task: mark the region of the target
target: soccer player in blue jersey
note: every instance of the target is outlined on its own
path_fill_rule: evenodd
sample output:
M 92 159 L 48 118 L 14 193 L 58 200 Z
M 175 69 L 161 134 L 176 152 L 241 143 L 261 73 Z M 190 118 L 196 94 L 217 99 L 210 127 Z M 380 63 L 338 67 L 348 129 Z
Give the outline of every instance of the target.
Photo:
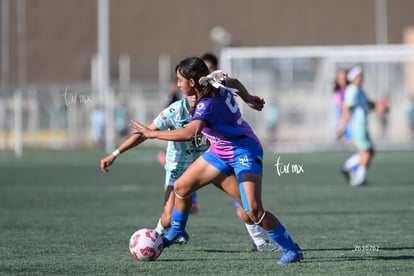
M 208 69 L 209 73 L 211 73 L 217 70 L 218 70 L 218 61 L 217 57 L 213 54 L 207 52 L 202 55 L 202 59 L 206 65 Z M 240 217 L 241 215 L 241 207 L 238 201 L 234 199 L 233 202 L 235 206 L 237 215 Z M 232 87 L 232 83 L 238 80 L 236 79 L 230 78 L 226 78 L 226 80 L 222 83 L 225 85 Z M 254 251 L 254 247 L 253 245 L 253 249 Z
M 197 105 L 193 119 L 185 128 L 169 131 L 154 131 L 135 121 L 131 121 L 131 127 L 144 136 L 151 139 L 155 138 L 170 141 L 190 141 L 195 134 L 202 133 L 206 136 L 210 143 L 209 150 L 194 162 L 174 184 L 175 204 L 172 215 L 170 232 L 163 237 L 164 245 L 168 246 L 174 243 L 176 239 L 182 236 L 188 236 L 185 230 L 191 206 L 191 193 L 217 179 L 223 179 L 234 173 L 237 177 L 240 191 L 240 198 L 232 196 L 240 201 L 245 211 L 254 223 L 263 227 L 271 238 L 283 248 L 283 255 L 277 264 L 285 264 L 299 261 L 303 259 L 303 254 L 301 249 L 293 240 L 281 222 L 270 212 L 264 209 L 261 198 L 263 166 L 262 168 L 263 150 L 259 140 L 248 123 L 243 119 L 232 91 L 222 85 L 217 78 L 217 74 L 209 74 L 208 69 L 202 59 L 194 57 L 182 60 L 176 68 L 177 82 L 183 93 L 189 96 L 197 95 Z M 239 91 L 240 97 L 247 103 L 252 106 L 259 104 L 263 105 L 263 99 L 251 95 L 244 91 Z M 223 187 L 224 191 L 229 187 Z
M 358 152 L 349 158 L 344 164 L 342 168 L 342 172 L 349 175 L 351 186 L 360 186 L 364 184 L 366 180 L 367 170 L 374 155 L 374 147 L 369 134 L 368 123 L 368 109 L 372 108 L 376 105 L 369 101 L 362 87 L 363 74 L 362 69 L 358 66 L 351 68 L 347 74 L 347 79 L 350 83 L 345 90 L 342 119 L 341 124 L 337 132 L 337 137 L 339 138 L 343 136 L 348 125 L 350 122 L 353 143 L 357 148 Z M 357 166 L 358 166 L 354 176 L 352 169 Z
M 163 234 L 170 225 L 175 196 L 173 192 L 173 184 L 184 172 L 191 164 L 195 160 L 208 148 L 205 138 L 198 136 L 196 141 L 190 142 L 185 141 L 179 142 L 169 141 L 167 146 L 166 155 L 166 162 L 164 167 L 166 172 L 165 181 L 164 209 L 162 214 L 155 229 L 158 233 Z M 195 109 L 195 95 L 175 102 L 170 105 L 160 113 L 148 127 L 154 130 L 170 130 L 183 128 L 186 124 L 190 122 Z M 262 227 L 253 224 L 244 212 L 244 218 L 246 228 L 253 241 L 254 246 L 257 251 L 264 252 L 279 250 L 277 246 L 266 239 Z M 112 165 L 118 155 L 140 144 L 146 140 L 142 135 L 136 134 L 132 134 L 130 138 L 120 145 L 116 151 L 101 160 L 101 170 L 107 173 L 109 165 Z M 236 186 L 237 181 L 234 175 L 232 175 L 223 180 L 221 184 L 219 180 L 213 183 L 219 186 L 224 185 Z M 188 240 L 181 238 L 176 243 L 184 243 Z M 236 194 L 240 191 L 233 189 Z

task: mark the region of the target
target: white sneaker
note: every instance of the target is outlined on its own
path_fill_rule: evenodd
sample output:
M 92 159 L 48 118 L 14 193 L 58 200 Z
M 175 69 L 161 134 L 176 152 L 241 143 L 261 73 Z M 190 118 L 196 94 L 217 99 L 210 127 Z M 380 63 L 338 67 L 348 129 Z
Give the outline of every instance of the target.
M 356 176 L 353 176 L 350 181 L 350 185 L 353 187 L 357 187 L 362 186 L 366 184 L 366 182 L 364 179 L 361 183 L 361 181 L 358 182 L 358 178 L 357 180 Z
M 281 249 L 278 245 L 273 243 L 268 240 L 265 240 L 267 241 L 263 244 L 259 246 L 253 243 L 252 247 L 252 251 L 263 252 L 273 252 L 281 250 Z

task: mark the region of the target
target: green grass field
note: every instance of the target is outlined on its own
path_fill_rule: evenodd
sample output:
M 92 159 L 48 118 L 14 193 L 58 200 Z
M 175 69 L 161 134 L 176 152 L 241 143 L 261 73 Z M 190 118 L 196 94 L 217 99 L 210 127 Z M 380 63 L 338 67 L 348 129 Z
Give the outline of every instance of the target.
M 187 229 L 192 240 L 186 245 L 167 248 L 155 262 L 138 262 L 129 254 L 128 241 L 132 233 L 140 228 L 155 226 L 162 208 L 164 171 L 156 160 L 156 150 L 142 148 L 122 155 L 107 175 L 99 171 L 99 160 L 104 156 L 104 152 L 92 151 L 60 152 L 49 151 L 41 152 L 28 151 L 20 161 L 2 152 L 0 156 L 0 274 L 5 275 L 371 275 L 412 275 L 414 268 L 414 152 L 378 152 L 368 176 L 369 184 L 361 188 L 353 188 L 346 184 L 338 172 L 339 165 L 351 153 L 347 152 L 329 153 L 290 154 L 266 153 L 263 195 L 265 207 L 278 216 L 304 251 L 304 262 L 282 266 L 276 265 L 281 253 L 250 253 L 251 242 L 242 222 L 236 215 L 231 199 L 211 185 L 203 189 L 198 193 L 200 212 L 190 217 Z M 305 172 L 279 176 L 274 165 L 279 156 L 280 162 L 301 165 Z

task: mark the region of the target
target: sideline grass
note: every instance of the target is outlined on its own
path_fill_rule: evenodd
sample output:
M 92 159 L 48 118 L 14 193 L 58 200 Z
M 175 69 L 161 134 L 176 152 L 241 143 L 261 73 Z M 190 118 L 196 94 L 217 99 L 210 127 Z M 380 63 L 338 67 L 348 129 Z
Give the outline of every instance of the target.
M 242 223 L 236 216 L 231 199 L 210 185 L 199 192 L 200 213 L 190 217 L 188 228 L 191 239 L 190 244 L 168 248 L 155 262 L 136 262 L 128 252 L 128 238 L 138 228 L 155 226 L 162 207 L 164 173 L 156 160 L 156 151 L 148 148 L 123 155 L 107 175 L 100 173 L 98 164 L 103 152 L 29 152 L 20 160 L 0 156 L 0 274 L 5 275 L 235 275 L 410 275 L 414 269 L 414 203 L 413 152 L 379 152 L 369 173 L 369 184 L 362 188 L 352 188 L 346 185 L 336 169 L 349 153 L 278 154 L 266 153 L 265 158 L 265 169 L 263 196 L 265 207 L 277 215 L 304 250 L 305 260 L 300 263 L 283 266 L 275 265 L 280 253 L 250 253 L 250 240 Z M 280 162 L 301 165 L 305 172 L 278 175 L 274 165 L 279 157 Z

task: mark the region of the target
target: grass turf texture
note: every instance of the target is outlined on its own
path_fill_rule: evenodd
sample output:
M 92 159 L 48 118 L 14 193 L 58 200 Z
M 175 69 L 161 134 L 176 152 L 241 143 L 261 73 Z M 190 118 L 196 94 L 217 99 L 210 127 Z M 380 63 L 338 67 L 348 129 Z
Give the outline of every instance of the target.
M 167 275 L 286 275 L 380 275 L 411 274 L 414 268 L 414 203 L 413 152 L 379 152 L 368 175 L 369 181 L 367 187 L 353 188 L 346 184 L 338 170 L 340 164 L 351 153 L 274 154 L 266 152 L 263 188 L 264 206 L 278 216 L 304 251 L 304 262 L 282 266 L 276 265 L 281 253 L 250 253 L 251 242 L 242 222 L 236 215 L 232 199 L 211 185 L 199 191 L 198 197 L 201 208 L 198 214 L 191 216 L 187 227 L 191 240 L 188 245 L 168 247 L 155 262 L 137 262 L 129 254 L 128 243 L 131 234 L 140 228 L 155 227 L 162 208 L 164 171 L 156 160 L 157 150 L 141 148 L 122 155 L 110 169 L 110 174 L 101 174 L 98 161 L 106 154 L 97 151 L 53 152 L 28 151 L 20 161 L 3 153 L 0 158 L 0 274 L 5 275 Z M 298 174 L 291 173 L 278 176 L 275 165 L 278 156 L 284 164 L 300 164 L 305 171 Z

